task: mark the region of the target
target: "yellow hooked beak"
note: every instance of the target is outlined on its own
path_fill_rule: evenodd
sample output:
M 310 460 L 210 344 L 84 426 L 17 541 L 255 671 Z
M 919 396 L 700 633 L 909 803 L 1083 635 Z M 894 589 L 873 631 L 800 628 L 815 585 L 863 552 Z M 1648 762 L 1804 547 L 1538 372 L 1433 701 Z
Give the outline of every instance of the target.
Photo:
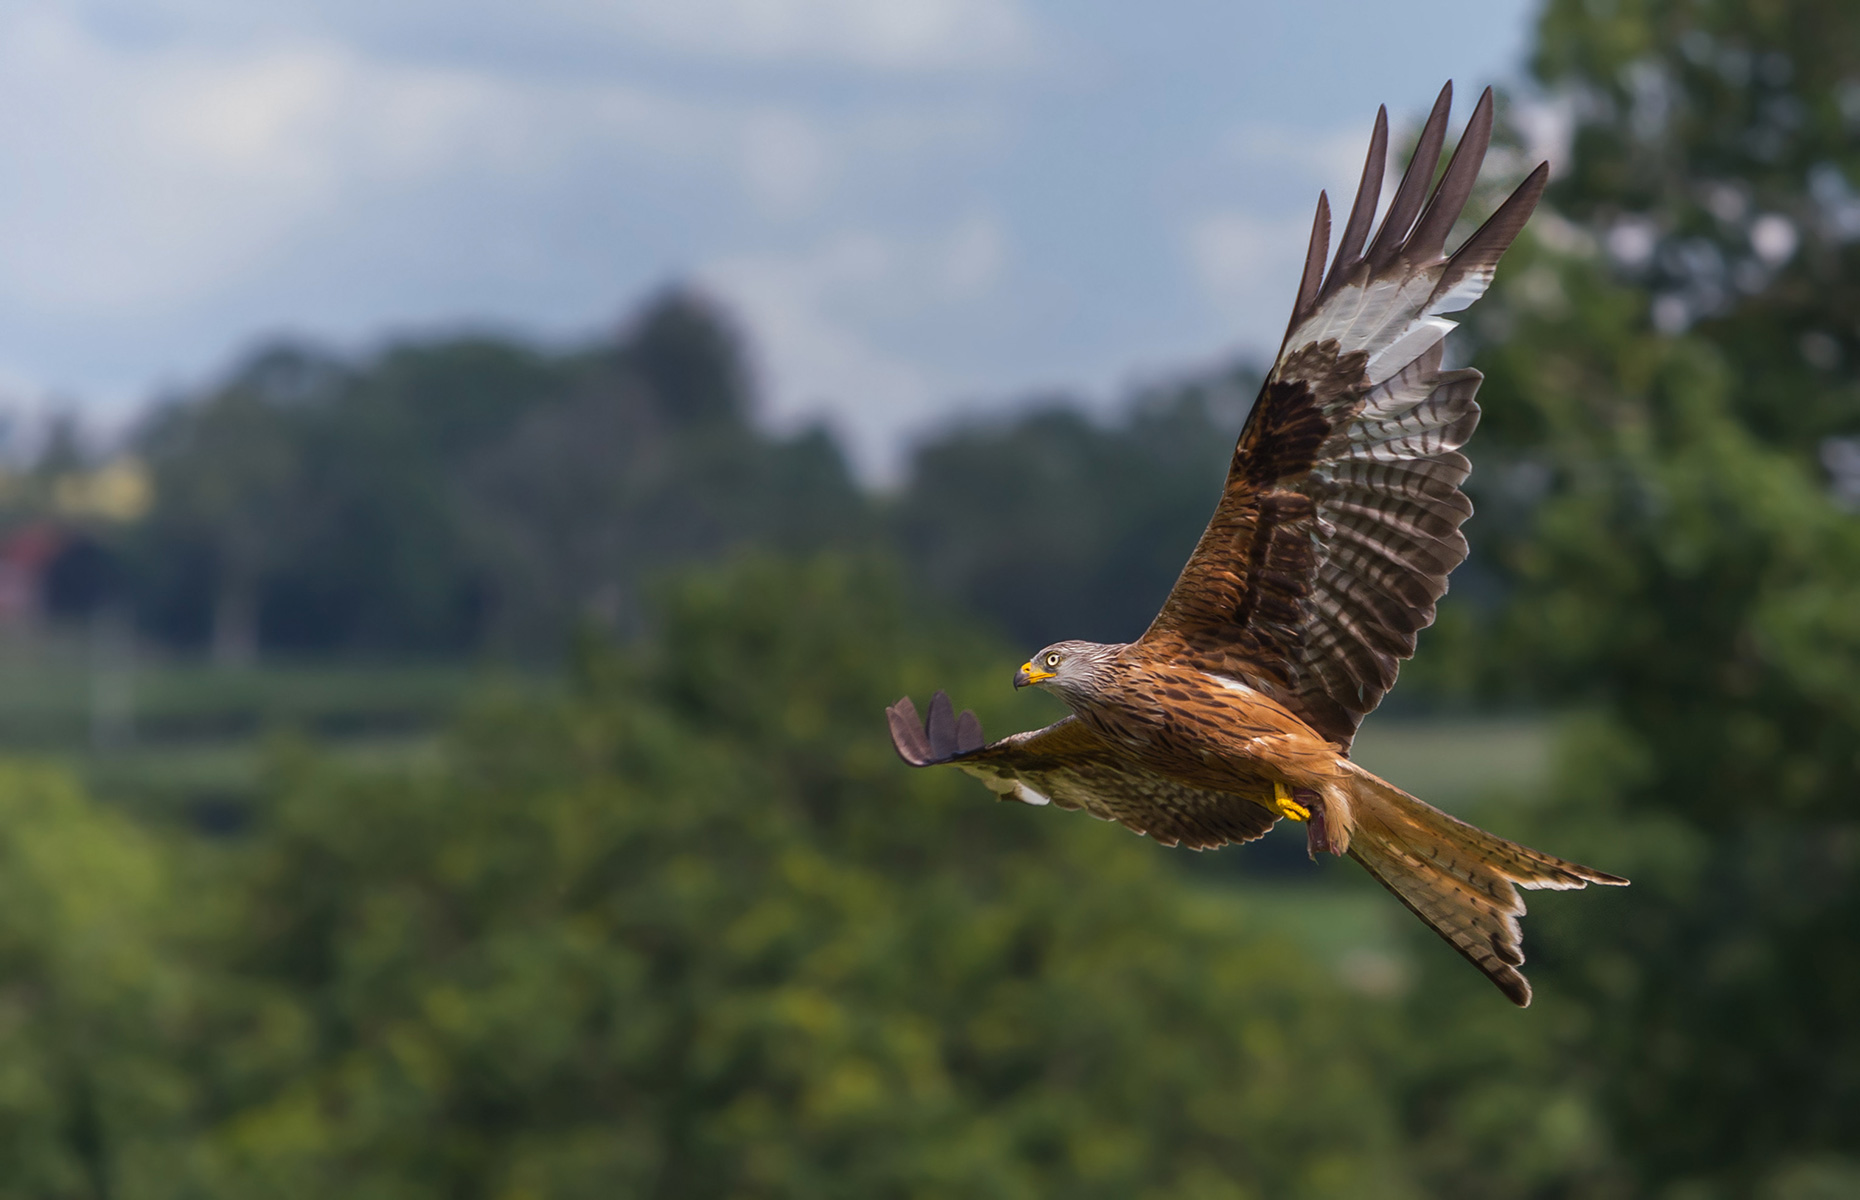
M 1057 676 L 1055 672 L 1036 667 L 1034 663 L 1030 661 L 1020 667 L 1013 681 L 1016 688 L 1037 684 Z

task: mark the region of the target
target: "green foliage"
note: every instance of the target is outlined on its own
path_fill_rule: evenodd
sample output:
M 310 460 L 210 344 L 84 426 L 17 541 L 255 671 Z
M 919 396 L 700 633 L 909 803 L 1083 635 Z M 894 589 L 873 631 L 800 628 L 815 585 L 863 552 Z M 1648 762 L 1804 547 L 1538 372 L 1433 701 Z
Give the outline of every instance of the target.
M 1509 392 L 1552 431 L 1546 443 L 1553 482 L 1526 534 L 1501 547 L 1518 589 L 1488 648 L 1501 672 L 1532 680 L 1539 696 L 1591 706 L 1600 716 L 1572 742 L 1562 792 L 1571 825 L 1600 816 L 1629 835 L 1598 860 L 1635 877 L 1624 917 L 1571 914 L 1567 935 L 1591 948 L 1558 983 L 1587 989 L 1597 1007 L 1597 1058 L 1607 1064 L 1611 1116 L 1646 1184 L 1689 1178 L 1733 1189 L 1750 1186 L 1791 1154 L 1845 1148 L 1860 1099 L 1860 1059 L 1845 1016 L 1860 1004 L 1860 976 L 1845 957 L 1825 953 L 1860 916 L 1860 861 L 1854 857 L 1853 798 L 1860 790 L 1860 712 L 1852 685 L 1860 670 L 1860 524 L 1834 504 L 1823 481 L 1796 456 L 1765 444 L 1735 412 L 1732 372 L 1718 347 L 1698 339 L 1654 337 L 1608 319 L 1621 306 L 1576 263 L 1564 283 L 1589 289 L 1556 321 L 1521 326 L 1508 349 L 1490 354 Z
M 249 1098 L 221 1116 L 211 1150 L 227 1187 L 271 1194 L 488 1195 L 1158 1195 L 1364 1196 L 1405 1194 L 1389 1113 L 1367 1077 L 1363 1006 L 1295 946 L 1258 927 L 1232 899 L 1183 888 L 1152 848 L 1115 830 L 1045 812 L 1002 810 L 958 777 L 905 773 L 879 735 L 875 714 L 901 688 L 968 676 L 942 636 L 914 627 L 885 575 L 832 559 L 793 569 L 758 562 L 693 580 L 668 595 L 663 636 L 648 659 L 589 654 L 581 697 L 554 706 L 484 709 L 461 732 L 439 773 L 412 782 L 348 780 L 314 767 L 291 771 L 253 876 L 233 960 L 296 1011 L 289 1039 L 226 1042 L 229 1059 L 262 1064 Z
M 1571 96 L 1577 121 L 1570 171 L 1552 189 L 1553 203 L 1606 238 L 1625 223 L 1638 225 L 1654 241 L 1623 264 L 1663 304 L 1672 328 L 1699 319 L 1710 339 L 1726 351 L 1732 408 L 1758 436 L 1802 451 L 1829 434 L 1854 433 L 1860 404 L 1851 369 L 1860 349 L 1860 143 L 1860 9 L 1842 0 L 1551 0 L 1540 23 L 1535 67 L 1544 83 Z
M 1860 1006 L 1860 971 L 1839 951 L 1860 916 L 1860 832 L 1854 821 L 1860 746 L 1860 523 L 1837 503 L 1818 461 L 1826 437 L 1860 429 L 1853 374 L 1855 231 L 1844 224 L 1854 161 L 1850 96 L 1860 78 L 1850 6 L 1805 2 L 1751 6 L 1650 2 L 1549 5 L 1538 64 L 1545 81 L 1578 97 L 1574 165 L 1552 196 L 1575 225 L 1550 217 L 1503 272 L 1495 302 L 1473 318 L 1487 398 L 1474 557 L 1504 581 L 1502 604 L 1456 615 L 1459 677 L 1583 713 L 1566 736 L 1552 816 L 1556 846 L 1636 879 L 1617 904 L 1557 907 L 1534 931 L 1554 955 L 1539 974 L 1542 993 L 1582 999 L 1588 1031 L 1562 1066 L 1568 1079 L 1594 1091 L 1627 1194 L 1711 1196 L 1812 1194 L 1852 1175 L 1852 1131 L 1860 1117 L 1860 1047 L 1848 1015 Z M 1623 229 L 1649 232 L 1651 255 L 1642 261 Z
M 63 775 L 48 768 L 0 766 L 0 1194 L 75 1199 L 107 1195 L 118 1168 L 172 1173 L 180 1157 L 164 1136 L 181 1128 L 188 1081 L 170 1050 L 187 1035 L 186 974 L 163 951 L 176 890 L 167 860 L 145 834 L 88 803 Z M 124 1129 L 134 1133 L 124 1146 L 114 1141 Z
M 1451 1137 L 1428 1158 L 1408 1151 L 1409 1126 L 1436 1128 L 1410 1095 L 1451 1106 L 1463 1086 L 1415 1066 L 1445 1036 L 1437 1009 L 1406 1028 L 1386 998 L 1347 986 L 1317 945 L 1336 898 L 1256 904 L 1248 892 L 1189 881 L 1154 845 L 1076 814 L 1001 805 L 957 773 L 908 771 L 885 745 L 878 708 L 901 693 L 951 683 L 999 726 L 1029 717 L 1003 680 L 1010 657 L 913 609 L 893 573 L 860 560 L 825 558 L 794 565 L 753 558 L 666 588 L 654 640 L 624 654 L 588 644 L 571 694 L 485 696 L 435 756 L 408 770 L 356 770 L 280 745 L 261 822 L 240 839 L 212 844 L 136 831 L 44 772 L 0 773 L 1 936 L 13 1015 L 0 1097 L 21 1153 L 0 1156 L 0 1194 L 92 1196 L 1014 1196 L 1399 1197 L 1444 1195 L 1471 1163 Z M 1508 1109 L 1483 1116 L 1478 1195 L 1522 1194 L 1529 1181 L 1562 1176 L 1506 1148 L 1543 1145 L 1530 1075 L 1507 1084 Z M 1521 1061 L 1515 1014 L 1478 993 L 1503 1018 L 1480 1033 L 1484 1067 Z

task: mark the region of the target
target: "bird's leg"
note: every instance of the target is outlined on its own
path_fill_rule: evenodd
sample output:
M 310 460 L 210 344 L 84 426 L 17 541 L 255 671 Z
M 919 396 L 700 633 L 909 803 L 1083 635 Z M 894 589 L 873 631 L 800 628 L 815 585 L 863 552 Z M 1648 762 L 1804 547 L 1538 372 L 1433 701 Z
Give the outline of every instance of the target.
M 1304 788 L 1290 788 L 1284 783 L 1275 779 L 1272 808 L 1282 816 L 1307 824 L 1307 854 L 1315 861 L 1317 853 L 1334 853 L 1329 837 L 1324 802 L 1316 790 Z
M 1318 853 L 1335 853 L 1329 838 L 1324 800 L 1316 791 L 1301 788 L 1294 791 L 1294 803 L 1302 802 L 1302 807 L 1307 807 L 1310 814 L 1307 825 L 1307 844 L 1308 856 L 1315 862 Z
M 1273 784 L 1273 809 L 1280 815 L 1301 822 L 1307 821 L 1311 814 L 1309 809 L 1295 800 L 1293 791 L 1283 781 L 1275 780 Z

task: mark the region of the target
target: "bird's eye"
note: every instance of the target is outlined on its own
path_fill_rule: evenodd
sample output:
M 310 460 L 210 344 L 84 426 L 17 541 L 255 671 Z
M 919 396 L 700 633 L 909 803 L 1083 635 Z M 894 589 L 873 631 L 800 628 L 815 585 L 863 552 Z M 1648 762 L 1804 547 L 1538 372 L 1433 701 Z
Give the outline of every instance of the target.
M 1045 659 L 1046 664 L 1049 669 L 1058 667 L 1060 660 L 1060 655 L 1056 653 L 1049 653 Z

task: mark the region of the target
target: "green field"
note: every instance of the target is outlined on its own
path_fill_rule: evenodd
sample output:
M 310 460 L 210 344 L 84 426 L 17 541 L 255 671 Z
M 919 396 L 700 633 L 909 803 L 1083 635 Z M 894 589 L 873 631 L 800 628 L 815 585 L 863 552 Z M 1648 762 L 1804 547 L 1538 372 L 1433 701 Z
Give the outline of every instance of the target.
M 543 695 L 561 684 L 548 676 L 457 664 L 295 664 L 277 661 L 241 670 L 143 652 L 132 662 L 101 660 L 83 639 L 69 636 L 0 643 L 0 754 L 59 760 L 76 771 L 92 794 L 159 820 L 179 820 L 210 828 L 239 828 L 265 790 L 268 765 L 286 744 L 304 745 L 353 767 L 408 771 L 439 761 L 445 729 L 462 703 L 496 690 Z M 1302 828 L 1286 825 L 1261 844 L 1204 856 L 1168 851 L 1176 865 L 1210 883 L 1201 894 L 1211 914 L 1237 910 L 1249 923 L 1290 934 L 1354 989 L 1373 995 L 1400 991 L 1413 977 L 1409 943 L 1399 936 L 1406 917 L 1346 864 L 1306 862 Z M 1355 756 L 1371 769 L 1436 804 L 1458 811 L 1487 798 L 1530 790 L 1547 772 L 1550 724 L 1542 719 L 1392 718 L 1369 721 L 1358 740 Z
M 355 765 L 416 766 L 435 752 L 438 736 L 465 699 L 493 690 L 545 693 L 556 685 L 548 677 L 464 664 L 294 664 L 280 661 L 238 670 L 142 651 L 102 658 L 81 638 L 66 636 L 0 641 L 0 755 L 54 759 L 73 766 L 98 796 L 179 812 L 199 805 L 249 802 L 261 789 L 265 761 L 279 739 L 299 740 Z
M 1371 717 L 1366 721 L 1355 742 L 1352 757 L 1363 766 L 1405 790 L 1440 807 L 1456 810 L 1471 802 L 1532 791 L 1546 782 L 1550 767 L 1554 723 L 1542 717 L 1451 718 Z
M 145 651 L 101 657 L 81 636 L 41 637 L 0 641 L 0 754 L 55 758 L 75 765 L 97 794 L 166 806 L 249 800 L 258 793 L 269 744 L 278 737 L 298 738 L 357 765 L 411 766 L 434 753 L 437 737 L 464 700 L 492 689 L 544 693 L 559 685 L 548 676 L 459 663 L 270 663 L 235 670 Z M 1356 760 L 1409 791 L 1450 810 L 1495 795 L 1528 791 L 1544 779 L 1549 759 L 1550 724 L 1541 718 L 1393 718 L 1370 719 L 1355 744 Z

